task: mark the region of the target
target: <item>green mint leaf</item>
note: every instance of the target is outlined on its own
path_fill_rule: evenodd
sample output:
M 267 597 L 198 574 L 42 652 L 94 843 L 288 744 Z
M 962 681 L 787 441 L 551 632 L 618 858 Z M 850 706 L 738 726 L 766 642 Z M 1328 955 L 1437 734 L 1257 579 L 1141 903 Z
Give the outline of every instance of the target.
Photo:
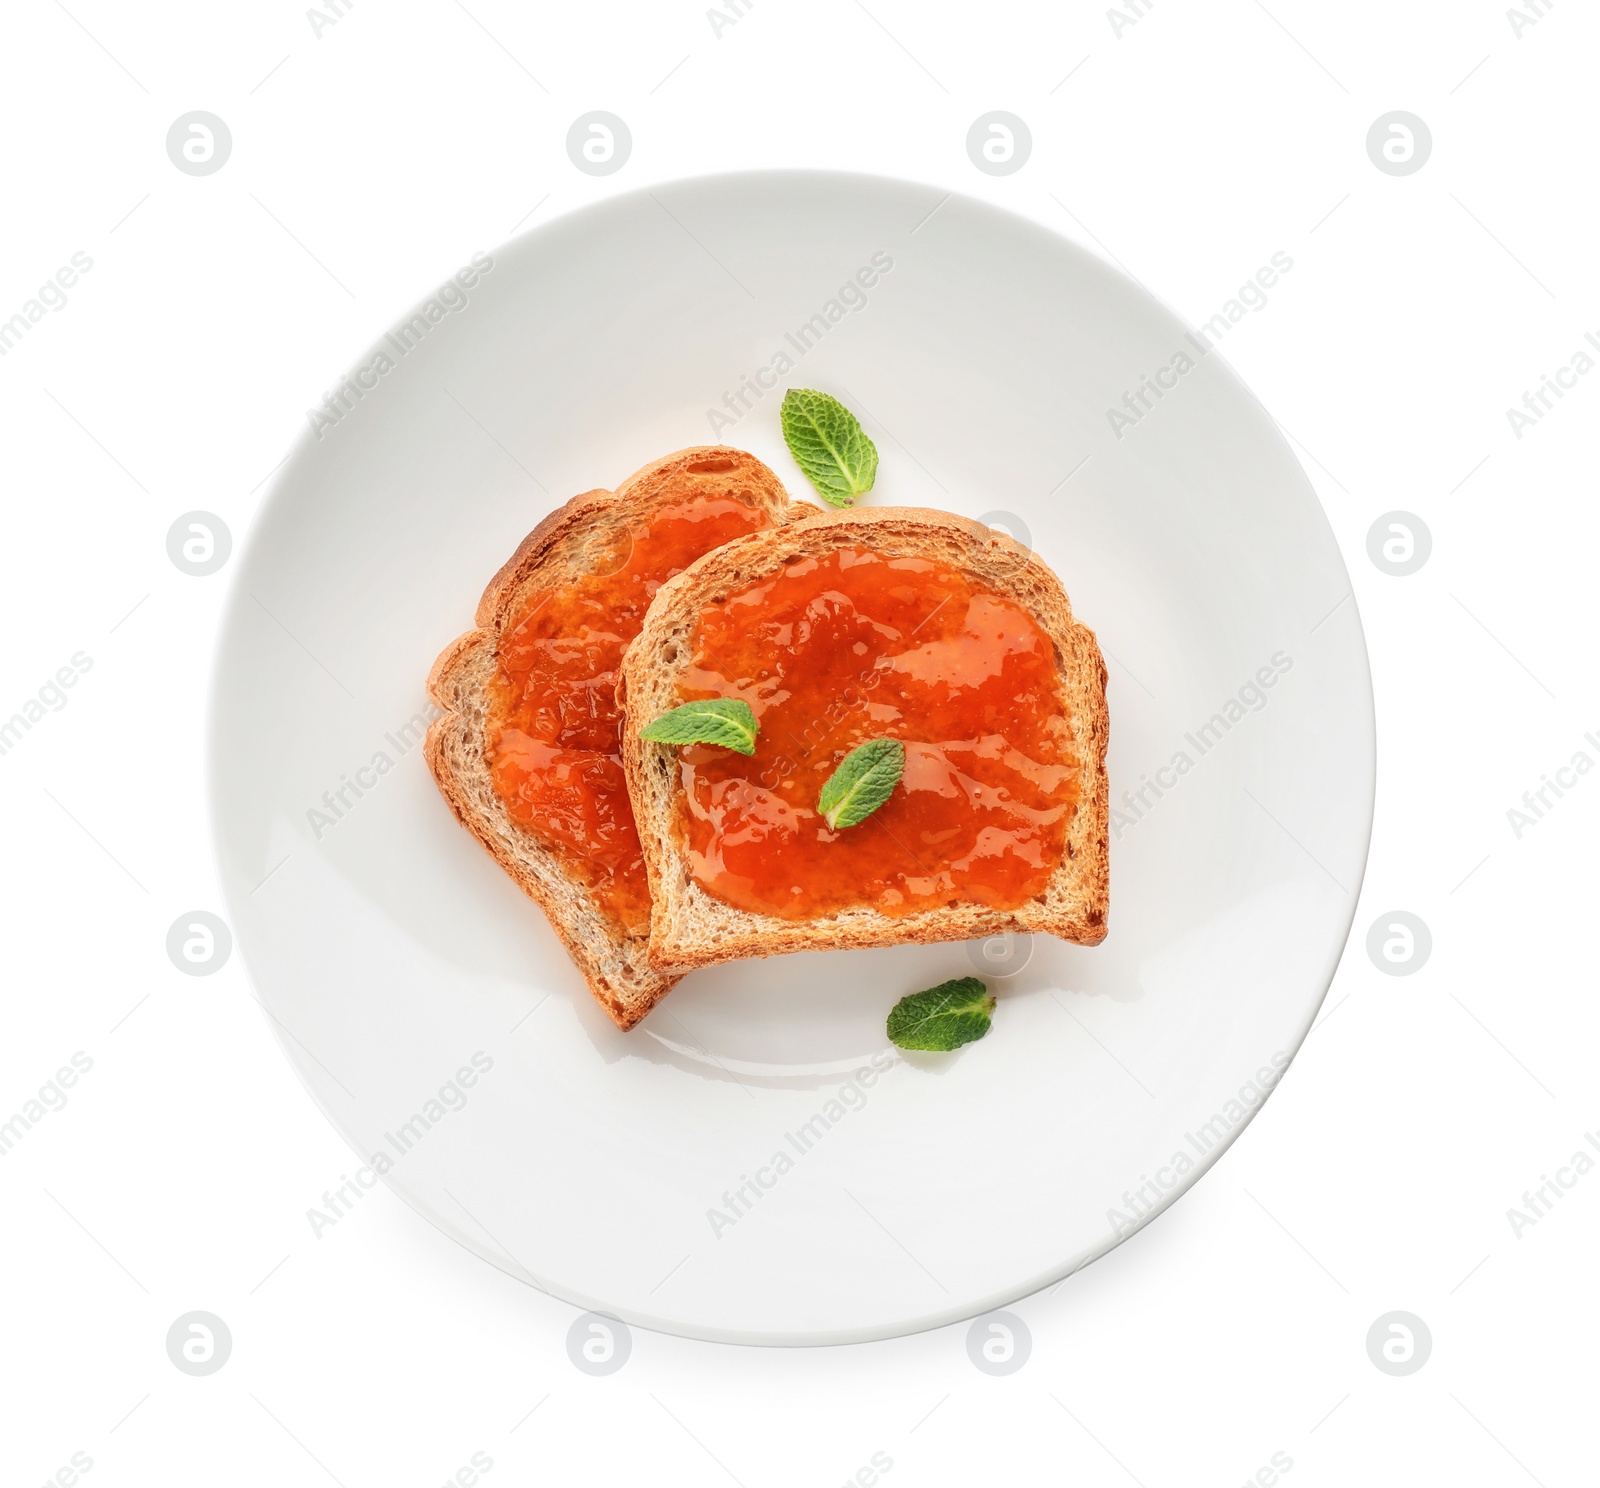
M 899 1047 L 912 1050 L 948 1052 L 987 1035 L 996 1001 L 979 978 L 966 976 L 902 998 L 889 1013 L 886 1026 L 889 1039 Z
M 904 745 L 897 739 L 882 738 L 869 741 L 852 750 L 832 774 L 820 793 L 817 809 L 832 830 L 858 825 L 886 802 L 903 775 L 905 760 Z
M 873 487 L 879 454 L 854 415 L 832 396 L 810 389 L 789 389 L 781 405 L 781 424 L 786 444 L 798 465 L 824 500 L 834 507 L 850 507 L 856 497 Z
M 659 717 L 641 730 L 640 738 L 654 742 L 672 744 L 706 743 L 725 747 L 746 755 L 754 755 L 758 725 L 750 705 L 739 699 L 713 698 L 686 703 Z

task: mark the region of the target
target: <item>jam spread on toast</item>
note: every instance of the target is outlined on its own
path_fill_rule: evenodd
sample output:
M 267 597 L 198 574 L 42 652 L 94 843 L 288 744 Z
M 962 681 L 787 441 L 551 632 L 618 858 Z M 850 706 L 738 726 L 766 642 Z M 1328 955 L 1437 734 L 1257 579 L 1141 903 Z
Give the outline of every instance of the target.
M 1042 893 L 1061 858 L 1080 784 L 1055 647 L 1025 606 L 987 590 L 968 576 L 925 558 L 889 558 L 862 547 L 792 560 L 779 572 L 705 607 L 697 618 L 692 662 L 679 683 L 683 698 L 736 697 L 748 701 L 760 724 L 754 757 L 702 744 L 680 751 L 681 829 L 691 875 L 711 894 L 742 909 L 793 919 L 813 918 L 862 904 L 893 916 L 958 904 L 1009 910 Z M 880 736 L 905 742 L 905 773 L 887 803 L 858 825 L 832 832 L 815 808 L 823 785 L 851 748 Z
M 708 551 L 740 536 L 775 525 L 768 515 L 731 495 L 697 497 L 661 507 L 593 559 L 593 571 L 559 587 L 533 594 L 498 639 L 499 674 L 491 695 L 487 748 L 494 787 L 513 819 L 536 835 L 598 902 L 632 934 L 648 932 L 650 900 L 643 860 L 620 760 L 615 686 L 623 652 L 638 632 L 645 612 L 658 586 Z

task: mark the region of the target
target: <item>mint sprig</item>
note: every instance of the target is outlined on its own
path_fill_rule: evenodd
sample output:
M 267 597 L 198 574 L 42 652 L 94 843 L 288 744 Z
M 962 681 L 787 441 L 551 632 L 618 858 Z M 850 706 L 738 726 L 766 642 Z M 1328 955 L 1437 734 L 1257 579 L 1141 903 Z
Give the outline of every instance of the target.
M 657 718 L 640 731 L 641 739 L 666 744 L 706 743 L 728 748 L 745 755 L 753 755 L 759 727 L 749 703 L 739 699 L 713 698 L 686 703 Z
M 889 1013 L 886 1026 L 889 1039 L 899 1047 L 911 1050 L 948 1052 L 987 1035 L 996 1000 L 980 979 L 969 975 L 902 998 Z
M 826 782 L 819 796 L 817 808 L 830 829 L 838 830 L 859 824 L 886 802 L 903 775 L 905 760 L 904 746 L 899 739 L 881 738 L 866 742 L 849 753 Z
M 856 498 L 873 487 L 879 454 L 855 416 L 831 395 L 810 389 L 791 389 L 786 392 L 779 412 L 786 445 L 800 468 L 826 503 L 839 508 L 850 507 Z

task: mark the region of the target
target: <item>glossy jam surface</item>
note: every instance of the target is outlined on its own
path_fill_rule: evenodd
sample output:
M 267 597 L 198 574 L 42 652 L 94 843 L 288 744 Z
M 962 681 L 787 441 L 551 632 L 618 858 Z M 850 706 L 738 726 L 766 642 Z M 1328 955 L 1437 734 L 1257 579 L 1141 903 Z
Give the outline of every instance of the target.
M 534 833 L 631 933 L 647 931 L 650 901 L 643 860 L 620 763 L 615 685 L 623 651 L 639 630 L 645 610 L 659 585 L 713 547 L 772 524 L 764 514 L 732 496 L 696 497 L 661 509 L 611 548 L 590 556 L 597 570 L 568 585 L 532 596 L 524 613 L 503 631 L 498 648 L 500 672 L 492 700 L 487 743 L 494 786 L 513 818 Z
M 697 622 L 694 660 L 680 685 L 684 697 L 739 696 L 751 705 L 761 725 L 754 757 L 696 744 L 681 751 L 682 825 L 692 874 L 709 892 L 741 908 L 800 920 L 863 904 L 895 916 L 954 903 L 1011 910 L 1042 891 L 1063 853 L 1066 826 L 1078 796 L 1078 774 L 1051 640 L 1025 609 L 932 562 L 848 549 L 791 563 L 781 573 L 704 609 Z M 857 826 L 831 832 L 815 808 L 823 784 L 852 747 L 875 737 L 897 737 L 906 743 L 905 776 L 886 804 Z

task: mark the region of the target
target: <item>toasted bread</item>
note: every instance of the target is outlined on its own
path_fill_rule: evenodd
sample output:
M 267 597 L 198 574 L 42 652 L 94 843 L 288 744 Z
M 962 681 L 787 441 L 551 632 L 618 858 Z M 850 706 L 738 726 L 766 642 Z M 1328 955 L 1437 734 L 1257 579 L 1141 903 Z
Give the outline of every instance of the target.
M 1074 620 L 1063 586 L 1040 558 L 998 532 L 943 512 L 913 508 L 878 508 L 820 514 L 801 524 L 736 539 L 699 559 L 659 589 L 625 658 L 618 693 L 624 707 L 622 757 L 644 852 L 652 899 L 649 964 L 676 972 L 735 959 L 802 951 L 974 939 L 1005 932 L 1044 933 L 1087 945 L 1105 937 L 1108 906 L 1108 795 L 1105 766 L 1108 731 L 1104 662 L 1092 632 Z M 786 562 L 823 555 L 841 548 L 863 548 L 895 558 L 924 557 L 954 569 L 980 588 L 1023 605 L 1053 643 L 1071 752 L 1078 768 L 1078 794 L 1066 823 L 1061 855 L 1041 893 L 1008 911 L 963 901 L 891 916 L 868 904 L 855 904 L 815 918 L 791 919 L 740 908 L 714 895 L 693 876 L 685 849 L 679 748 L 640 739 L 642 727 L 683 701 L 678 683 L 694 660 L 696 621 L 705 607 L 781 571 Z
M 612 491 L 593 490 L 574 497 L 539 523 L 486 588 L 476 611 L 476 626 L 446 647 L 433 666 L 426 688 L 442 712 L 425 735 L 424 755 L 449 806 L 515 881 L 542 908 L 600 1004 L 621 1029 L 629 1029 L 671 988 L 678 976 L 650 963 L 643 934 L 633 934 L 598 902 L 586 883 L 568 866 L 572 856 L 514 820 L 494 785 L 490 755 L 493 691 L 500 673 L 498 646 L 503 631 L 518 621 L 534 597 L 590 574 L 613 572 L 629 550 L 633 529 L 662 506 L 700 496 L 735 496 L 781 525 L 817 510 L 791 501 L 777 476 L 753 455 L 730 447 L 700 447 L 680 451 L 643 468 Z

